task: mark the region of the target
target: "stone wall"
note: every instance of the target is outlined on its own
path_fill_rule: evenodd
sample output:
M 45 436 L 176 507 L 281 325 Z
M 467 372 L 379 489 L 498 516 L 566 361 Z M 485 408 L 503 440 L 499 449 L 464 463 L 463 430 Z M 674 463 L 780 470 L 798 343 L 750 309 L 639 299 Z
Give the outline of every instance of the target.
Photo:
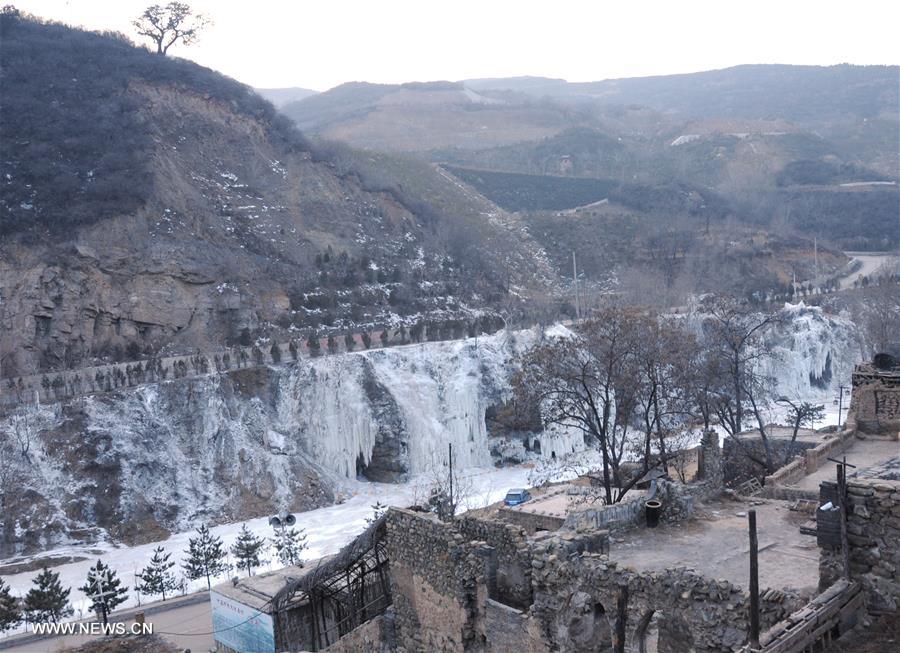
M 733 487 L 755 477 L 762 482 L 767 474 L 765 467 L 751 460 L 747 453 L 761 460 L 765 460 L 765 450 L 760 436 L 740 435 L 738 443 L 733 436 L 725 439 L 723 448 L 724 468 L 724 477 L 727 485 Z M 790 440 L 785 438 L 775 438 L 770 437 L 769 441 L 776 466 L 784 459 L 788 449 L 791 445 Z M 797 440 L 793 445 L 793 455 L 789 464 L 797 458 L 803 456 L 805 450 L 817 446 L 815 442 Z
M 509 526 L 486 525 L 475 520 L 444 524 L 427 515 L 392 509 L 388 518 L 388 539 L 394 590 L 398 651 L 537 653 L 556 651 L 579 653 L 609 651 L 617 618 L 616 602 L 622 587 L 627 587 L 629 596 L 625 621 L 628 645 L 637 651 L 651 621 L 659 626 L 661 652 L 691 650 L 698 653 L 738 651 L 747 640 L 748 598 L 742 589 L 726 581 L 705 578 L 684 567 L 657 572 L 640 572 L 620 567 L 608 557 L 608 533 L 601 531 L 542 533 L 522 541 Z M 533 603 L 519 610 L 489 597 L 490 571 L 483 555 L 485 540 L 469 540 L 471 536 L 495 540 L 497 558 L 506 545 L 510 547 L 502 555 L 521 559 L 530 558 Z M 762 590 L 761 619 L 763 627 L 769 627 L 800 606 L 799 598 L 782 592 Z
M 408 652 L 431 651 L 438 653 L 462 652 L 475 636 L 475 623 L 477 616 L 474 604 L 479 593 L 487 598 L 485 561 L 451 525 L 439 521 L 432 515 L 391 508 L 387 522 L 387 546 L 391 567 L 391 580 L 395 619 L 395 629 L 398 647 Z
M 646 503 L 650 496 L 641 494 L 630 499 L 614 504 L 570 511 L 565 520 L 563 527 L 570 530 L 599 529 L 614 532 L 625 530 L 645 523 Z M 682 484 L 661 480 L 657 482 L 657 491 L 654 498 L 662 503 L 661 521 L 674 522 L 692 518 L 695 499 L 705 498 L 718 492 L 722 489 L 713 483 Z
M 563 526 L 565 522 L 565 518 L 540 512 L 534 512 L 522 509 L 513 509 L 502 507 L 497 511 L 500 518 L 510 523 L 525 529 L 527 533 L 532 534 L 541 531 L 553 531 L 557 530 Z
M 674 568 L 659 572 L 639 572 L 619 566 L 606 555 L 586 553 L 576 556 L 563 555 L 555 541 L 547 541 L 535 555 L 535 604 L 531 611 L 552 650 L 580 652 L 608 650 L 604 634 L 614 627 L 617 620 L 617 600 L 624 586 L 628 589 L 626 621 L 627 644 L 634 650 L 638 650 L 652 618 L 657 615 L 661 642 L 668 639 L 670 651 L 723 652 L 740 650 L 748 636 L 748 596 L 739 588 L 726 581 L 705 578 L 686 568 Z M 761 600 L 761 621 L 764 628 L 774 624 L 801 604 L 798 597 L 780 592 L 763 590 Z
M 362 624 L 342 637 L 338 641 L 324 649 L 328 653 L 392 653 L 395 649 L 393 626 L 393 614 L 390 610 L 386 613 L 378 616 Z
M 855 430 L 844 430 L 811 448 L 805 448 L 802 457 L 794 459 L 791 463 L 782 467 L 772 474 L 765 477 L 764 482 L 765 487 L 793 484 L 810 474 L 814 473 L 829 456 L 834 457 L 838 451 L 842 451 L 851 445 L 855 437 Z
M 489 596 L 507 605 L 525 609 L 532 603 L 531 578 L 531 554 L 524 529 L 500 521 L 463 517 L 456 522 L 457 530 L 470 540 L 482 541 L 493 550 L 496 560 L 493 567 L 494 577 L 488 584 Z
M 900 480 L 869 479 L 848 479 L 847 524 L 851 579 L 861 582 L 868 598 L 868 606 L 871 611 L 900 612 Z M 839 548 L 822 547 L 820 551 L 820 587 L 828 586 L 843 573 L 842 555 Z
M 880 370 L 869 364 L 857 365 L 852 377 L 852 395 L 848 424 L 852 422 L 859 431 L 871 435 L 884 435 L 896 439 L 900 428 L 900 370 L 888 371 Z

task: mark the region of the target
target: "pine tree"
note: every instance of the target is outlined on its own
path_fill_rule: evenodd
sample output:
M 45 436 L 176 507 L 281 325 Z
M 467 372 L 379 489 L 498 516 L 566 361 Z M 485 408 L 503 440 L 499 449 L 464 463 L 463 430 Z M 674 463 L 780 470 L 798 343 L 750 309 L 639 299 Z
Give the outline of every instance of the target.
M 178 582 L 171 570 L 176 564 L 170 560 L 171 554 L 164 551 L 163 547 L 157 547 L 154 552 L 149 564 L 144 568 L 138 576 L 142 582 L 139 588 L 141 593 L 149 595 L 161 595 L 164 602 L 167 594 L 171 595 L 178 587 Z
M 212 535 L 206 525 L 202 525 L 197 529 L 198 537 L 189 539 L 189 548 L 186 552 L 188 560 L 182 565 L 187 579 L 194 580 L 205 577 L 207 581 L 208 589 L 211 589 L 211 578 L 222 575 L 230 571 L 231 567 L 225 560 L 226 555 L 221 538 Z
M 369 524 L 373 523 L 379 519 L 387 512 L 388 506 L 378 501 L 370 507 L 373 509 L 373 516 L 366 518 L 366 523 Z
M 238 569 L 246 569 L 249 578 L 252 574 L 252 569 L 261 565 L 260 554 L 265 544 L 265 540 L 261 538 L 257 538 L 244 524 L 235 542 L 230 550 L 235 557 L 237 561 L 236 565 Z
M 286 565 L 297 565 L 302 566 L 302 562 L 300 556 L 303 550 L 307 548 L 306 535 L 303 529 L 299 530 L 282 528 L 276 534 L 272 541 L 281 562 Z
M 127 599 L 127 589 L 121 586 L 121 582 L 116 573 L 98 559 L 96 565 L 89 569 L 85 585 L 79 588 L 91 601 L 91 608 L 100 615 L 104 623 L 108 623 L 108 616 L 115 608 Z
M 0 578 L 0 633 L 14 628 L 22 621 L 22 616 L 16 599 L 12 594 L 9 585 L 6 585 Z
M 29 590 L 24 599 L 23 608 L 29 619 L 34 622 L 44 622 L 51 621 L 56 624 L 62 619 L 73 614 L 73 609 L 67 600 L 72 588 L 63 589 L 59 579 L 59 574 L 44 568 L 33 581 L 34 587 Z

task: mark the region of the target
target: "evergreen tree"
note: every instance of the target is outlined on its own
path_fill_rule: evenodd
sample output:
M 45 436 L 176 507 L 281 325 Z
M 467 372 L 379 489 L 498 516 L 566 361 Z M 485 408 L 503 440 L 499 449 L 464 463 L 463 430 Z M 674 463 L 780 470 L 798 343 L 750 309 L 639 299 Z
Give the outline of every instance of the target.
M 366 523 L 369 524 L 373 523 L 379 519 L 387 512 L 388 506 L 378 501 L 370 507 L 373 509 L 373 516 L 366 518 Z
M 351 333 L 347 333 L 344 338 L 346 351 L 352 351 L 355 347 L 355 339 Z
M 63 589 L 59 579 L 59 574 L 44 568 L 33 581 L 34 587 L 29 590 L 24 599 L 23 610 L 32 622 L 44 622 L 51 621 L 56 624 L 62 619 L 73 614 L 73 609 L 67 600 L 72 588 Z
M 211 589 L 211 578 L 225 574 L 232 568 L 225 560 L 226 554 L 221 538 L 212 535 L 206 525 L 202 525 L 197 529 L 198 537 L 189 539 L 189 548 L 186 552 L 187 559 L 183 566 L 184 572 L 188 579 L 193 580 L 205 577 L 207 581 L 208 589 Z
M 308 337 L 307 342 L 307 347 L 310 353 L 310 355 L 314 357 L 319 355 L 321 352 L 321 347 L 319 339 L 317 334 L 313 334 Z
M 297 530 L 293 528 L 281 528 L 276 532 L 276 536 L 272 538 L 272 542 L 282 563 L 286 565 L 297 565 L 302 566 L 302 562 L 300 556 L 303 550 L 307 548 L 306 535 L 304 529 Z
M 16 599 L 12 594 L 9 586 L 0 579 L 0 633 L 14 628 L 22 621 L 22 616 Z
M 367 332 L 362 332 L 362 339 L 365 349 L 370 349 L 372 342 L 371 335 Z
M 171 569 L 175 566 L 175 562 L 170 560 L 171 554 L 164 551 L 163 547 L 157 547 L 154 552 L 149 564 L 137 575 L 141 582 L 139 589 L 141 593 L 152 596 L 161 595 L 164 602 L 167 594 L 171 595 L 178 587 L 178 582 Z
M 329 354 L 335 354 L 337 350 L 337 343 L 333 335 L 329 333 L 327 340 L 327 346 Z
M 238 569 L 246 569 L 249 578 L 252 574 L 252 569 L 261 565 L 260 554 L 265 544 L 265 540 L 261 538 L 257 538 L 244 524 L 235 542 L 230 549 L 237 561 L 236 565 Z
M 387 330 L 383 330 L 381 334 L 380 335 L 380 339 L 382 347 L 388 347 L 389 335 Z
M 79 588 L 91 601 L 91 609 L 101 616 L 104 624 L 108 623 L 108 616 L 115 608 L 127 599 L 127 589 L 121 585 L 121 581 L 113 570 L 98 559 L 96 565 L 89 569 L 85 585 Z

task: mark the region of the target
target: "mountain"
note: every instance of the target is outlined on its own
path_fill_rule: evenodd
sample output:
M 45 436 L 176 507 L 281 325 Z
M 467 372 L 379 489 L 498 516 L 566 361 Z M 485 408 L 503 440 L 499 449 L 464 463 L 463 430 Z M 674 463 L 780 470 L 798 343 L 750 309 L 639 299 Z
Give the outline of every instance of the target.
M 470 187 L 511 212 L 568 210 L 606 199 L 659 222 L 684 213 L 681 188 L 695 189 L 719 218 L 732 217 L 750 228 L 781 234 L 789 240 L 814 237 L 839 249 L 891 249 L 899 246 L 900 168 L 900 98 L 897 66 L 806 66 L 750 65 L 699 73 L 581 83 L 536 77 L 390 85 L 347 84 L 282 108 L 305 131 L 373 150 L 407 152 L 444 166 Z
M 726 117 L 761 120 L 782 119 L 800 123 L 815 123 L 838 118 L 873 118 L 883 114 L 896 115 L 899 109 L 897 97 L 898 66 L 858 66 L 846 64 L 831 66 L 766 65 L 746 65 L 694 73 L 604 80 L 595 82 L 571 83 L 556 79 L 524 78 L 465 80 L 463 84 L 477 91 L 494 91 L 509 90 L 534 96 L 575 101 L 598 101 L 606 104 L 639 105 L 692 118 Z
M 151 54 L 119 36 L 92 33 L 5 13 L 0 24 L 0 134 L 5 147 L 0 169 L 0 359 L 3 377 L 100 361 L 130 359 L 276 338 L 303 337 L 318 330 L 357 330 L 432 316 L 473 317 L 507 299 L 509 291 L 553 282 L 541 251 L 508 214 L 464 193 L 441 171 L 417 161 L 369 163 L 369 157 L 310 142 L 250 88 L 190 62 Z
M 289 103 L 294 102 L 316 95 L 319 92 L 313 90 L 300 87 L 291 87 L 287 88 L 255 88 L 255 92 L 279 108 Z
M 574 108 L 524 97 L 511 97 L 505 93 L 480 93 L 458 82 L 429 82 L 397 85 L 358 83 L 344 84 L 321 94 L 283 106 L 281 111 L 293 120 L 300 129 L 332 139 L 344 141 L 358 147 L 388 151 L 420 152 L 445 147 L 475 148 L 513 143 L 550 136 L 564 129 L 583 124 L 596 124 L 596 120 Z

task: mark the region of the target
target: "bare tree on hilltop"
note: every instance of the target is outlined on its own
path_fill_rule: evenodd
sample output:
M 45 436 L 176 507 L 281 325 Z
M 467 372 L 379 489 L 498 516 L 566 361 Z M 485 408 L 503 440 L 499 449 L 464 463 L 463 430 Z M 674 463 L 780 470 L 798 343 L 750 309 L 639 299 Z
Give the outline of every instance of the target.
M 201 14 L 195 14 L 188 4 L 180 2 L 171 2 L 164 6 L 156 4 L 150 6 L 132 23 L 140 35 L 150 38 L 156 44 L 157 54 L 166 55 L 170 47 L 180 40 L 185 45 L 192 45 L 199 37 L 200 31 L 212 22 Z

